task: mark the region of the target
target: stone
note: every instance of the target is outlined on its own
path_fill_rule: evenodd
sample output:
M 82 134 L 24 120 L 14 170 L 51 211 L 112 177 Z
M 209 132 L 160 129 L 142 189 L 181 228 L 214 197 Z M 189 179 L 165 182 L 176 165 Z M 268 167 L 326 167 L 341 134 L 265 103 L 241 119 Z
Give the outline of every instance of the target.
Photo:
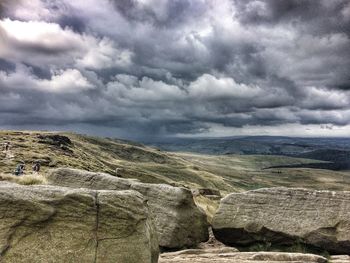
M 161 254 L 159 263 L 225 263 L 286 263 L 326 263 L 327 259 L 318 255 L 297 253 L 268 252 L 239 252 L 233 248 L 221 248 L 219 249 L 190 250 L 178 251 L 180 252 L 165 253 Z
M 39 143 L 55 145 L 56 146 L 62 146 L 60 145 L 68 146 L 72 145 L 72 141 L 66 136 L 64 136 L 56 134 L 47 134 L 45 135 L 38 135 Z
M 221 200 L 220 206 L 213 220 L 213 231 L 216 238 L 225 244 L 237 247 L 246 247 L 259 245 L 265 247 L 273 247 L 284 248 L 300 246 L 307 249 L 314 248 L 327 251 L 336 254 L 350 254 L 350 192 L 321 191 L 302 189 L 295 189 L 279 187 L 279 188 L 262 189 L 240 193 L 234 193 L 227 196 Z
M 332 257 L 331 255 L 329 262 L 332 263 L 350 263 L 350 256 L 348 255 L 333 255 Z
M 94 189 L 98 190 L 102 189 L 113 190 L 134 190 L 144 195 L 147 200 L 154 219 L 155 224 L 158 235 L 160 247 L 163 249 L 176 249 L 193 247 L 202 242 L 207 241 L 209 237 L 208 230 L 208 225 L 205 213 L 200 210 L 195 204 L 190 190 L 183 188 L 170 186 L 163 184 L 153 184 L 141 183 L 136 180 L 124 179 L 101 173 L 94 173 L 75 169 L 65 168 L 58 168 L 50 171 L 46 176 L 49 184 L 71 187 L 80 187 Z
M 54 262 L 56 263 L 77 262 L 110 263 L 114 262 L 133 263 L 154 263 L 158 262 L 159 249 L 155 229 L 149 213 L 148 207 L 142 195 L 135 191 L 99 191 L 84 189 L 75 189 L 53 186 L 23 186 L 11 183 L 0 182 L 0 263 Z

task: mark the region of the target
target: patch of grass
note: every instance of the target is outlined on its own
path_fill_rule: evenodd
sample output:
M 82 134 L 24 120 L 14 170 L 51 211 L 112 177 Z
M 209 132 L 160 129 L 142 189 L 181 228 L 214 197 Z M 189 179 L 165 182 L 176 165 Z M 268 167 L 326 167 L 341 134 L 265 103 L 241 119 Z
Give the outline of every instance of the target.
M 23 185 L 31 185 L 46 184 L 47 182 L 44 176 L 39 174 L 26 174 L 19 176 L 4 174 L 0 174 L 0 181 L 7 181 Z
M 194 200 L 197 206 L 201 208 L 206 214 L 208 219 L 208 221 L 211 225 L 212 221 L 212 220 L 219 206 L 220 200 L 213 200 L 207 197 L 200 195 L 198 195 L 194 197 Z

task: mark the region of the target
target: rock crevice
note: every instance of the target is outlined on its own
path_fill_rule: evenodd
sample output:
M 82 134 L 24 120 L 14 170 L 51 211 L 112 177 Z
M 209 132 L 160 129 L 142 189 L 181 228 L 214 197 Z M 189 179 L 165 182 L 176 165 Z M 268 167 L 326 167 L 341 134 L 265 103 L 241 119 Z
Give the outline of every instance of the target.
M 99 228 L 99 212 L 100 214 L 99 208 L 100 210 L 99 206 L 98 193 L 96 190 L 94 194 L 95 199 L 96 215 L 96 220 L 95 237 L 95 248 L 94 263 L 97 263 L 98 252 L 99 240 L 98 232 Z

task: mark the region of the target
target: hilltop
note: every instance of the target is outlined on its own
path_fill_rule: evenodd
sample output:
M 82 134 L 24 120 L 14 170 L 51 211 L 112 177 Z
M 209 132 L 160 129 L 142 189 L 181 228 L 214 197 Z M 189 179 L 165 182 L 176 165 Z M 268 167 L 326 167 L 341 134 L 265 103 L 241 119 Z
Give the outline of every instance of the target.
M 170 152 L 164 151 L 138 143 L 110 138 L 102 138 L 63 132 L 42 132 L 30 131 L 26 132 L 12 131 L 0 131 L 0 145 L 7 141 L 11 142 L 11 149 L 9 153 L 0 152 L 0 170 L 2 174 L 11 174 L 18 162 L 26 162 L 28 171 L 34 161 L 41 161 L 43 174 L 50 168 L 67 167 L 82 169 L 95 172 L 103 172 L 123 178 L 134 178 L 147 183 L 165 183 L 177 186 L 185 186 L 191 188 L 206 188 L 220 190 L 223 194 L 265 187 L 282 186 L 337 190 L 350 190 L 350 173 L 346 171 L 334 171 L 299 167 L 303 165 L 319 163 L 323 164 L 328 162 L 318 160 L 272 155 L 241 155 L 237 154 L 223 155 L 213 155 L 183 152 Z

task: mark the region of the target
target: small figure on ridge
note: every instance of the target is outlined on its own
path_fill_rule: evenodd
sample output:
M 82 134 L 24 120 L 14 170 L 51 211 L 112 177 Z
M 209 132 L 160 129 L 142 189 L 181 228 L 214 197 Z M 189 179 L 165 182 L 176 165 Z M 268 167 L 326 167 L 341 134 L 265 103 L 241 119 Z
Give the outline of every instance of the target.
M 16 176 L 20 176 L 24 174 L 25 166 L 25 164 L 23 163 L 21 163 L 17 165 L 15 170 L 14 173 Z
M 4 151 L 6 152 L 10 150 L 10 142 L 5 142 L 4 145 Z
M 40 168 L 41 168 L 40 162 L 36 161 L 38 162 L 35 162 L 32 168 L 34 173 L 37 174 L 40 172 Z

